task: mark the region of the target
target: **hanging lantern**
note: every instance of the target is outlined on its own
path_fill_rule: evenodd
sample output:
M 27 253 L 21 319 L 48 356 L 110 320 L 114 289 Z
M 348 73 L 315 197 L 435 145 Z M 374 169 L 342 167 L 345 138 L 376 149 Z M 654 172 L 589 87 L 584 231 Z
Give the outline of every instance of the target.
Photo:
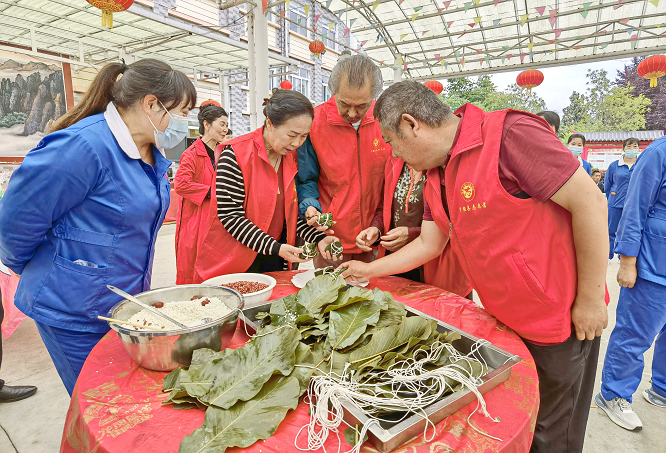
M 221 107 L 221 104 L 218 102 L 211 99 L 204 101 L 200 104 L 200 107 L 202 107 L 206 105 L 213 105 L 217 107 Z
M 280 83 L 280 88 L 286 90 L 291 90 L 293 85 L 292 84 L 290 81 L 286 80 L 285 80 Z
M 325 46 L 323 42 L 319 40 L 313 40 L 309 45 L 309 50 L 314 53 L 315 58 L 318 58 L 325 50 Z
M 126 10 L 133 4 L 134 0 L 86 0 L 91 5 L 102 10 L 102 26 L 110 29 L 113 28 L 113 12 L 121 12 Z
M 433 80 L 431 80 L 424 83 L 425 86 L 432 90 L 435 94 L 439 95 L 443 90 L 443 86 L 439 81 Z
M 517 76 L 516 83 L 523 88 L 527 88 L 527 92 L 528 96 L 531 95 L 531 89 L 538 86 L 542 83 L 544 79 L 544 75 L 541 71 L 532 69 L 531 68 L 522 72 Z
M 643 78 L 650 80 L 650 87 L 657 87 L 657 79 L 666 75 L 666 56 L 662 55 L 653 55 L 643 60 L 637 67 L 637 73 Z

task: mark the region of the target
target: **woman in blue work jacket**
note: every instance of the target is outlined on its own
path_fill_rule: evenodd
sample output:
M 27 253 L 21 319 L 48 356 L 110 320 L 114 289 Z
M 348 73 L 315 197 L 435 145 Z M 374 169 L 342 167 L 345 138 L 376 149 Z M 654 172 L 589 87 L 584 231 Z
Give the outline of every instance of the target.
M 186 75 L 157 60 L 141 60 L 129 65 L 114 63 L 102 68 L 79 104 L 56 123 L 53 130 L 25 158 L 23 163 L 14 173 L 0 205 L 0 260 L 21 277 L 15 300 L 16 306 L 33 319 L 67 390 L 71 396 L 78 375 L 91 349 L 108 330 L 108 325 L 96 317 L 105 314 L 120 299 L 106 288 L 109 283 L 133 294 L 150 289 L 155 240 L 170 203 L 170 185 L 165 173 L 172 163 L 163 156 L 163 149 L 173 147 L 187 136 L 187 113 L 196 103 L 196 90 Z
M 567 144 L 568 148 L 572 153 L 578 160 L 585 171 L 591 176 L 591 164 L 585 160 L 581 157 L 586 141 L 585 137 L 581 134 L 576 133 L 569 136 Z
M 635 163 L 629 183 L 624 210 L 618 227 L 615 251 L 619 254 L 621 263 L 617 276 L 621 289 L 616 315 L 616 324 L 610 337 L 602 373 L 601 391 L 595 398 L 598 407 L 608 414 L 612 421 L 627 430 L 640 430 L 642 426 L 641 419 L 631 408 L 632 398 L 644 377 L 644 353 L 654 344 L 651 375 L 651 386 L 643 391 L 645 401 L 666 410 L 666 137 L 662 137 L 648 146 Z
M 608 218 L 610 250 L 609 255 L 609 259 L 613 259 L 616 234 L 625 203 L 625 200 L 631 174 L 630 171 L 637 159 L 639 152 L 639 140 L 635 138 L 628 138 L 623 143 L 623 156 L 617 161 L 611 163 L 607 171 L 605 181 L 605 187 L 608 200 Z

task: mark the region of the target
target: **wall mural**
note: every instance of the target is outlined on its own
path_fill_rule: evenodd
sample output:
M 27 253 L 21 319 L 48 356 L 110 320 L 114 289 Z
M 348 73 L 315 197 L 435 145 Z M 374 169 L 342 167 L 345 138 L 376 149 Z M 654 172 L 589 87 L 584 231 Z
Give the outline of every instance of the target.
M 50 129 L 54 121 L 66 112 L 65 92 L 62 68 L 61 63 L 50 60 L 13 52 L 0 51 L 0 157 L 22 157 L 37 145 L 41 139 Z

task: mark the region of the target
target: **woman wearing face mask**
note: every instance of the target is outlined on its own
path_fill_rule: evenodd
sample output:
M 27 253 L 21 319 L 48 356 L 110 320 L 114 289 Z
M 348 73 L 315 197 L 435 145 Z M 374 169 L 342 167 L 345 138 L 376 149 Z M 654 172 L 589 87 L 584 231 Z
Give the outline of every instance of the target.
M 568 139 L 568 148 L 579 161 L 584 170 L 591 176 L 591 164 L 585 160 L 581 157 L 585 143 L 585 137 L 581 134 L 572 134 Z
M 605 187 L 608 200 L 608 218 L 610 250 L 609 255 L 609 259 L 613 259 L 616 235 L 620 219 L 621 219 L 631 174 L 630 171 L 637 159 L 639 152 L 639 140 L 635 138 L 628 138 L 623 143 L 623 156 L 617 161 L 611 163 L 607 171 L 605 181 Z
M 321 254 L 328 259 L 332 258 L 324 247 L 338 239 L 319 232 L 298 217 L 298 206 L 295 178 L 297 171 L 297 163 L 294 151 L 304 142 L 310 130 L 314 113 L 312 105 L 306 97 L 296 91 L 278 90 L 267 103 L 264 109 L 265 125 L 255 131 L 225 143 L 218 163 L 216 187 L 216 204 L 211 206 L 217 216 L 211 220 L 210 228 L 197 257 L 195 270 L 205 280 L 222 274 L 244 272 L 266 272 L 284 270 L 288 262 L 294 263 L 306 261 L 299 256 L 304 250 L 294 246 L 297 234 L 307 242 L 316 243 Z
M 228 117 L 226 111 L 218 105 L 207 104 L 200 107 L 198 115 L 200 137 L 182 154 L 179 167 L 174 179 L 176 193 L 182 197 L 177 223 L 176 238 L 176 246 L 177 284 L 186 284 L 199 283 L 203 281 L 195 272 L 194 267 L 197 253 L 204 237 L 201 231 L 209 224 L 210 204 L 212 189 L 212 183 L 215 178 L 215 170 L 219 153 L 216 155 L 215 150 L 218 144 L 223 142 L 228 130 Z
M 109 329 L 108 324 L 96 318 L 105 314 L 120 299 L 106 288 L 107 283 L 132 294 L 150 289 L 155 240 L 170 203 L 170 185 L 165 175 L 171 163 L 162 154 L 164 148 L 171 148 L 184 139 L 187 133 L 187 114 L 196 103 L 196 91 L 186 75 L 157 60 L 141 60 L 129 65 L 113 63 L 102 68 L 77 106 L 61 118 L 15 172 L 0 205 L 0 260 L 21 277 L 15 300 L 16 306 L 34 320 L 65 387 L 71 395 L 80 370 L 91 349 Z

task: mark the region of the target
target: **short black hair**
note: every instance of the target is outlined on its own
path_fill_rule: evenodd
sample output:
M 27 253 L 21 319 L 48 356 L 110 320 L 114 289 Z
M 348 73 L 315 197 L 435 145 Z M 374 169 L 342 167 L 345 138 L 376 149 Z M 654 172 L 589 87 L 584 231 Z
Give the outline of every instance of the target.
M 576 138 L 580 138 L 582 140 L 583 144 L 584 147 L 586 143 L 586 141 L 585 136 L 579 133 L 576 133 L 569 136 L 567 143 L 568 144 L 570 144 L 572 140 Z
M 593 176 L 596 172 L 597 173 L 601 174 L 601 171 L 598 169 L 594 169 L 593 171 L 592 169 L 592 174 Z
M 639 139 L 632 137 L 630 137 L 623 141 L 623 149 L 625 149 L 627 145 L 634 143 L 635 143 L 640 146 L 640 142 Z
M 199 132 L 202 136 L 205 132 L 204 121 L 211 125 L 216 120 L 221 117 L 228 117 L 228 115 L 224 108 L 217 106 L 213 104 L 206 104 L 200 107 L 198 115 L 199 125 Z
M 555 112 L 551 111 L 541 111 L 535 115 L 542 117 L 554 128 L 556 133 L 559 133 L 560 119 L 559 115 Z

